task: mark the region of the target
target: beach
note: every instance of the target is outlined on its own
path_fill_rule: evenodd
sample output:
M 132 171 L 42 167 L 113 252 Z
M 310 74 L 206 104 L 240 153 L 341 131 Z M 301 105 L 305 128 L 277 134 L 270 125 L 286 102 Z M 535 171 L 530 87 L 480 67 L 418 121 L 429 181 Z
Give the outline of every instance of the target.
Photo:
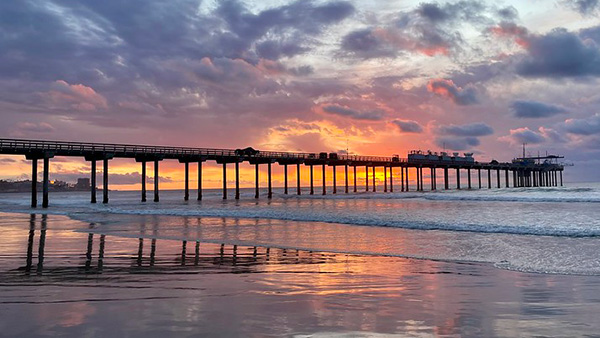
M 278 194 L 272 201 L 247 199 L 236 201 L 212 200 L 185 202 L 178 200 L 179 191 L 167 192 L 161 203 L 140 205 L 133 192 L 115 192 L 108 206 L 89 206 L 81 194 L 55 194 L 50 209 L 33 211 L 25 207 L 26 195 L 0 195 L 0 228 L 1 313 L 0 328 L 1 336 L 88 335 L 164 336 L 168 335 L 242 337 L 254 336 L 329 337 L 439 336 L 446 337 L 583 336 L 596 334 L 600 328 L 596 318 L 600 305 L 596 291 L 600 282 L 597 225 L 580 223 L 595 216 L 596 190 L 576 193 L 566 188 L 556 193 L 568 201 L 533 200 L 531 193 L 465 192 L 444 195 L 424 194 L 403 199 L 371 194 L 292 198 Z M 443 227 L 437 218 L 456 208 L 486 210 L 493 205 L 505 215 L 496 228 L 489 226 L 485 216 L 458 223 L 451 213 Z M 519 215 L 510 215 L 511 205 L 522 212 L 547 209 L 549 215 L 508 223 Z M 542 226 L 558 212 L 577 215 L 576 222 L 557 219 L 551 228 Z M 411 217 L 422 216 L 427 220 L 405 228 Z M 364 216 L 381 223 L 398 221 L 390 224 L 366 225 Z M 329 219 L 332 215 L 348 221 L 335 223 Z M 470 224 L 473 230 L 462 229 Z

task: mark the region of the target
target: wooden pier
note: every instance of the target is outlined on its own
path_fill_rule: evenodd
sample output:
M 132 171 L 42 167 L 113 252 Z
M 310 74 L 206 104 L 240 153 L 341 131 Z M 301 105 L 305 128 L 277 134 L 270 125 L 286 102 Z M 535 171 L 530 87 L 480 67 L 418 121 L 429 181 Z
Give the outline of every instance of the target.
M 461 171 L 467 172 L 467 189 L 473 189 L 472 172 L 477 171 L 477 188 L 482 189 L 481 172 L 487 170 L 488 184 L 487 188 L 492 188 L 492 174 L 496 177 L 495 188 L 501 188 L 502 175 L 505 187 L 546 187 L 563 185 L 563 165 L 556 162 L 545 163 L 533 162 L 448 163 L 440 161 L 425 160 L 411 161 L 405 158 L 372 156 L 344 155 L 337 154 L 259 151 L 245 152 L 240 150 L 115 144 L 30 140 L 14 139 L 0 139 L 0 154 L 9 155 L 23 155 L 32 162 L 32 175 L 31 208 L 37 207 L 37 172 L 38 160 L 42 160 L 43 165 L 42 196 L 42 207 L 46 208 L 49 204 L 49 160 L 58 156 L 83 158 L 91 163 L 91 203 L 96 203 L 96 169 L 98 160 L 102 162 L 103 170 L 103 180 L 102 203 L 109 203 L 109 161 L 115 158 L 130 158 L 140 163 L 142 168 L 141 183 L 141 201 L 146 203 L 146 167 L 148 162 L 154 163 L 154 202 L 159 202 L 159 163 L 164 160 L 176 160 L 183 164 L 185 173 L 184 200 L 189 200 L 189 163 L 198 163 L 197 199 L 202 200 L 202 163 L 208 161 L 213 161 L 222 165 L 223 177 L 223 199 L 227 199 L 227 164 L 235 165 L 235 199 L 240 199 L 239 164 L 245 161 L 255 166 L 255 198 L 259 198 L 259 165 L 267 165 L 268 198 L 272 198 L 272 165 L 276 163 L 284 167 L 284 194 L 288 194 L 288 165 L 296 166 L 296 194 L 301 195 L 301 166 L 309 166 L 310 178 L 310 195 L 314 194 L 314 166 L 320 167 L 322 174 L 322 195 L 327 194 L 326 169 L 330 166 L 333 174 L 333 193 L 337 195 L 337 167 L 344 167 L 345 180 L 344 193 L 349 193 L 349 167 L 353 168 L 353 192 L 358 192 L 357 183 L 357 167 L 365 167 L 365 191 L 376 192 L 376 172 L 381 169 L 384 174 L 384 186 L 383 193 L 394 192 L 394 169 L 400 171 L 399 191 L 409 191 L 410 168 L 416 176 L 416 191 L 424 191 L 423 168 L 430 168 L 431 190 L 437 190 L 437 171 L 443 171 L 444 189 L 449 189 L 449 170 L 456 170 L 456 187 L 461 190 Z M 369 168 L 372 172 L 372 187 L 369 186 Z M 556 155 L 547 158 L 561 158 Z

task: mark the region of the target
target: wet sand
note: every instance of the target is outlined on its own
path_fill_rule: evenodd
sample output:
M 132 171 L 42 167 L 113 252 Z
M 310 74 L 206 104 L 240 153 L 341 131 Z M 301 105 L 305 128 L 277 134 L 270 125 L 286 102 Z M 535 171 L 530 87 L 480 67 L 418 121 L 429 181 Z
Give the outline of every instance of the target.
M 524 273 L 499 269 L 490 264 L 449 262 L 369 255 L 360 255 L 226 244 L 103 234 L 96 226 L 55 215 L 2 214 L 0 220 L 0 336 L 129 336 L 162 337 L 168 335 L 238 337 L 287 336 L 346 336 L 350 337 L 431 336 L 511 337 L 518 336 L 594 336 L 600 331 L 597 315 L 600 311 L 600 277 Z

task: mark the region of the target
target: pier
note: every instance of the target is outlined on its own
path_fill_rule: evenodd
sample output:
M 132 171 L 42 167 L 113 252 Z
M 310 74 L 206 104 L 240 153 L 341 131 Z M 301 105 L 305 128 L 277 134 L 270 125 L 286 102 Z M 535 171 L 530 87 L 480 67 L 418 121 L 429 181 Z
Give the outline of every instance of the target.
M 31 161 L 32 174 L 31 207 L 38 207 L 37 190 L 38 161 L 42 160 L 42 207 L 47 208 L 49 204 L 49 161 L 56 157 L 80 157 L 91 163 L 91 203 L 96 203 L 96 168 L 99 161 L 103 167 L 102 190 L 102 203 L 109 203 L 109 161 L 116 158 L 129 158 L 141 164 L 141 201 L 146 203 L 146 167 L 149 161 L 154 165 L 154 202 L 159 202 L 159 163 L 164 160 L 179 161 L 183 166 L 185 180 L 183 200 L 189 200 L 189 164 L 197 163 L 197 199 L 202 200 L 202 163 L 209 161 L 222 165 L 223 200 L 228 198 L 227 165 L 235 165 L 235 200 L 240 198 L 239 164 L 245 162 L 255 166 L 255 198 L 259 198 L 259 165 L 266 165 L 268 169 L 267 176 L 268 198 L 273 198 L 272 167 L 276 163 L 284 168 L 284 194 L 288 194 L 288 166 L 296 167 L 296 194 L 301 195 L 301 167 L 308 167 L 310 174 L 309 186 L 311 195 L 315 194 L 314 165 L 322 172 L 322 195 L 327 195 L 327 167 L 333 174 L 333 194 L 337 194 L 337 167 L 344 167 L 344 194 L 350 193 L 349 167 L 353 173 L 353 192 L 357 194 L 357 168 L 365 168 L 364 191 L 377 192 L 376 172 L 384 172 L 383 193 L 394 192 L 394 174 L 401 179 L 396 191 L 410 191 L 409 177 L 416 177 L 416 191 L 424 191 L 424 168 L 429 169 L 430 191 L 437 191 L 438 171 L 443 173 L 444 190 L 450 189 L 449 170 L 456 170 L 456 189 L 473 189 L 472 173 L 477 172 L 477 189 L 482 189 L 481 171 L 487 172 L 487 189 L 506 187 L 541 187 L 562 186 L 564 165 L 557 162 L 562 156 L 526 157 L 516 159 L 511 162 L 472 162 L 445 160 L 440 156 L 438 160 L 430 156 L 401 158 L 395 155 L 391 157 L 348 155 L 333 153 L 312 153 L 259 151 L 251 148 L 239 149 L 224 149 L 71 142 L 12 139 L 0 139 L 0 155 L 22 155 Z M 461 177 L 467 174 L 467 186 L 461 185 Z M 372 187 L 368 186 L 370 169 L 372 173 Z

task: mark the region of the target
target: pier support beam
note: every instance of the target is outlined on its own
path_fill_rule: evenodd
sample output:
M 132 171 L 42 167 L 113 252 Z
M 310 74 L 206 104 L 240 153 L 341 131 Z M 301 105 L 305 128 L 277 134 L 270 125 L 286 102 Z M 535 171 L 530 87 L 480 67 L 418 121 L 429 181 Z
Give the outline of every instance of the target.
M 482 188 L 481 173 L 481 168 L 478 168 L 478 189 L 481 189 Z
M 563 184 L 563 172 L 562 170 L 558 171 L 560 172 L 560 185 L 562 188 Z
M 393 167 L 390 166 L 389 168 L 390 174 L 389 172 L 390 176 L 390 192 L 394 193 L 393 192 Z
M 409 169 L 408 167 L 404 168 L 406 169 L 405 182 L 406 187 L 406 191 L 409 191 Z
M 458 168 L 456 168 L 456 175 L 457 189 L 461 190 L 460 174 L 460 169 Z
M 326 195 L 326 166 L 324 163 L 322 166 L 322 195 Z
M 447 190 L 449 189 L 449 176 L 448 167 L 444 167 L 444 189 Z
M 404 167 L 400 167 L 401 171 L 401 191 L 403 192 L 405 191 L 404 176 Z
M 43 208 L 47 208 L 49 204 L 49 158 L 44 156 L 43 161 L 43 193 L 42 206 Z
M 354 164 L 353 169 L 353 192 L 357 193 L 357 168 Z
M 268 199 L 272 199 L 272 164 L 270 161 L 268 164 Z
M 468 180 L 468 189 L 470 190 L 472 189 L 471 180 L 471 168 L 467 168 Z
M 202 200 L 202 165 L 203 161 L 199 161 L 198 163 L 197 172 L 197 200 Z
M 383 166 L 384 176 L 384 192 L 387 192 L 388 188 L 387 190 L 387 167 Z
M 159 160 L 155 160 L 154 163 L 154 202 L 159 202 Z
M 141 164 L 142 168 L 141 175 L 141 202 L 146 202 L 146 175 L 147 177 L 146 170 L 146 161 L 142 161 Z
M 95 159 L 91 161 L 90 184 L 90 195 L 91 193 L 90 199 L 91 203 L 95 203 L 97 202 L 96 193 L 96 161 Z
M 505 187 L 508 188 L 509 188 L 509 173 L 508 169 L 505 169 Z
M 500 180 L 500 169 L 497 169 L 496 175 L 497 177 L 497 188 L 500 188 L 501 185 Z
M 239 162 L 236 161 L 235 164 L 235 199 L 238 200 L 240 199 L 240 193 L 239 174 Z
M 184 164 L 184 181 L 185 179 L 184 186 L 184 200 L 187 201 L 189 200 L 189 162 L 186 161 Z
M 225 200 L 227 199 L 227 173 L 226 162 L 223 162 L 222 165 L 222 199 Z
M 344 168 L 345 170 L 345 193 L 348 194 L 349 192 L 349 186 L 348 169 L 348 164 L 345 164 Z
M 287 169 L 288 165 L 286 164 L 284 164 L 284 194 L 287 195 L 288 193 L 288 171 Z
M 373 182 L 373 192 L 376 192 L 376 168 L 374 165 L 372 168 L 372 174 L 373 178 L 372 176 Z
M 332 167 L 333 171 L 333 194 L 336 194 L 337 192 L 337 182 L 336 171 L 336 167 L 335 165 Z
M 39 159 L 36 158 L 32 159 L 32 165 L 31 186 L 31 207 L 33 208 L 37 208 L 37 168 L 38 160 Z
M 365 166 L 365 191 L 368 192 L 369 192 L 369 167 L 367 166 Z
M 259 197 L 259 165 L 257 162 L 255 165 L 255 198 L 258 199 Z
M 314 181 L 313 170 L 313 166 L 312 164 L 308 167 L 310 167 L 310 195 L 313 195 L 314 193 Z
M 487 169 L 488 183 L 488 189 L 491 189 L 491 169 Z
M 301 174 L 300 163 L 297 163 L 296 166 L 297 182 L 296 187 L 297 185 L 297 195 L 301 195 Z
M 513 187 L 517 187 L 517 174 L 516 170 L 512 170 L 513 176 Z
M 415 167 L 416 175 L 416 190 L 419 191 L 421 190 L 420 184 L 421 182 L 420 176 L 420 172 L 419 167 Z
M 109 200 L 109 196 L 108 177 L 108 158 L 104 158 L 103 161 L 103 204 L 107 204 Z

